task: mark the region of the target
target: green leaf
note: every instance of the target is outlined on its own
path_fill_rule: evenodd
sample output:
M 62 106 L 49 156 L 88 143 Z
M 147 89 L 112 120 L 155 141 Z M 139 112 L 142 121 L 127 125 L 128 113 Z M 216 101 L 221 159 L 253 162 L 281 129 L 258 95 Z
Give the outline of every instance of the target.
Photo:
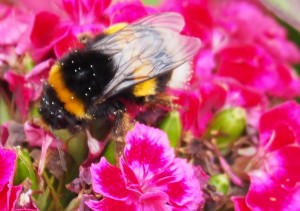
M 179 145 L 180 137 L 181 139 L 182 125 L 180 119 L 179 113 L 176 111 L 171 111 L 173 112 L 169 112 L 169 113 L 163 120 L 160 125 L 160 127 L 163 131 L 167 133 L 170 143 L 170 144 L 172 147 L 176 147 Z
M 27 178 L 31 180 L 32 184 L 31 189 L 36 190 L 38 189 L 38 183 L 34 168 L 32 163 L 31 160 L 29 153 L 27 149 L 17 149 L 18 156 L 17 163 L 16 172 L 14 178 L 14 184 L 16 185 L 20 184 Z
M 300 32 L 300 15 L 299 11 L 300 7 L 300 1 L 298 0 L 290 0 L 286 1 L 282 0 L 260 0 L 265 6 L 268 9 L 276 15 L 281 19 L 293 27 L 299 32 Z

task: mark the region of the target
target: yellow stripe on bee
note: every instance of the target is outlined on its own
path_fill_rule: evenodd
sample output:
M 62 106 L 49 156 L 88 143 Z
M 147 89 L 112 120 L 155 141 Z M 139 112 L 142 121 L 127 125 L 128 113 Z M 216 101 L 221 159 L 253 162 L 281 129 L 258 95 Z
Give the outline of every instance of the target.
M 119 23 L 114 25 L 113 25 L 103 31 L 104 34 L 110 35 L 115 33 L 122 29 L 129 24 L 125 23 Z
M 69 90 L 64 82 L 63 78 L 60 65 L 59 64 L 55 64 L 51 69 L 49 75 L 48 81 L 55 91 L 60 101 L 64 102 L 64 108 L 70 113 L 76 116 L 77 118 L 82 119 L 87 117 L 85 111 L 84 105 L 82 101 L 79 99 L 75 97 L 74 93 L 73 93 Z
M 152 95 L 156 94 L 156 85 L 157 87 L 156 79 L 154 78 L 147 80 L 134 86 L 133 93 L 136 97 L 141 97 L 145 96 Z

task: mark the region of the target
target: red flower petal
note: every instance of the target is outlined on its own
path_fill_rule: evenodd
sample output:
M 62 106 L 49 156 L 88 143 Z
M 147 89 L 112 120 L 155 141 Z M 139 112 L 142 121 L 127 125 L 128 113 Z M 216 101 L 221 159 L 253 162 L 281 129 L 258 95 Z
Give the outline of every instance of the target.
M 85 202 L 87 206 L 94 210 L 102 210 L 111 211 L 115 210 L 126 211 L 138 211 L 137 207 L 133 204 L 126 203 L 122 201 L 117 201 L 112 199 L 106 198 L 105 198 L 100 201 L 90 200 L 89 200 Z
M 126 189 L 124 178 L 120 169 L 109 164 L 103 156 L 98 164 L 92 164 L 91 169 L 92 178 L 93 190 L 96 192 L 101 194 L 106 197 L 117 200 L 122 201 L 123 201 L 127 199 L 131 193 L 130 191 Z
M 124 178 L 126 186 L 127 189 L 141 194 L 142 192 L 139 182 L 131 168 L 128 166 L 126 162 L 125 162 L 123 157 L 121 157 L 120 160 L 120 164 L 123 176 L 124 176 Z
M 4 76 L 5 79 L 9 84 L 10 91 L 13 92 L 15 101 L 16 101 L 16 105 L 23 119 L 25 119 L 26 116 L 29 108 L 29 104 L 30 102 L 33 98 L 34 94 L 34 90 L 32 86 L 29 85 L 31 84 L 26 83 L 25 78 L 21 75 L 16 74 L 12 71 L 7 71 Z
M 289 144 L 293 141 L 293 136 L 295 136 L 295 141 L 300 143 L 300 118 L 299 120 L 300 113 L 300 106 L 295 102 L 291 101 L 282 104 L 266 112 L 261 116 L 259 126 L 261 145 L 264 146 L 267 144 L 273 134 L 274 130 L 277 131 L 281 138 L 276 138 L 276 141 L 282 143 L 273 143 L 274 146 L 281 146 Z M 287 132 L 292 130 L 293 134 L 289 133 L 284 134 L 283 132 Z M 286 129 L 278 129 L 281 125 Z M 283 136 L 286 135 L 286 137 Z
M 299 184 L 292 189 L 284 189 L 281 184 L 275 181 L 269 176 L 265 173 L 261 171 L 255 171 L 250 174 L 251 182 L 250 188 L 248 193 L 246 197 L 246 203 L 250 208 L 252 210 L 269 210 L 273 208 L 277 210 L 282 210 L 291 211 L 300 210 L 299 196 L 300 192 L 300 188 Z
M 60 17 L 55 14 L 48 12 L 45 11 L 35 14 L 35 18 L 32 30 L 30 35 L 30 39 L 35 48 L 41 48 L 45 46 L 47 46 L 52 43 L 53 38 L 55 34 L 55 29 L 58 25 L 60 22 Z
M 251 211 L 249 207 L 247 205 L 245 201 L 245 197 L 239 196 L 235 196 L 237 197 L 232 197 L 231 200 L 233 201 L 234 205 L 234 210 L 237 211 Z
M 286 187 L 291 188 L 295 186 L 300 180 L 300 162 L 294 162 L 300 160 L 300 147 L 296 146 L 287 146 L 273 152 L 268 155 L 265 161 L 265 167 L 266 165 L 265 171 L 268 172 L 273 179 L 275 181 L 279 184 L 286 188 Z
M 0 148 L 0 173 L 1 171 L 0 180 L 0 192 L 4 187 L 5 185 L 11 182 L 12 182 L 13 175 L 15 170 L 16 160 L 17 157 L 15 152 L 11 150 L 8 150 Z
M 120 2 L 116 2 L 110 9 L 108 13 L 109 13 L 112 25 L 113 24 L 123 22 L 131 23 L 143 17 L 156 12 L 155 9 L 144 5 L 140 1 L 134 0 L 135 1 Z
M 170 208 L 167 204 L 169 200 L 169 198 L 167 194 L 163 192 L 157 191 L 151 191 L 153 192 L 148 192 L 142 195 L 139 199 L 140 204 L 139 206 L 139 210 L 157 210 L 166 211 L 170 210 Z
M 169 146 L 169 142 L 166 134 L 160 130 L 148 127 L 140 124 L 136 124 L 133 130 L 129 132 L 126 136 L 127 145 L 124 150 L 124 155 L 129 166 L 135 173 L 138 179 L 142 181 L 145 177 L 154 175 L 160 172 L 168 166 L 173 160 L 175 156 L 173 149 Z

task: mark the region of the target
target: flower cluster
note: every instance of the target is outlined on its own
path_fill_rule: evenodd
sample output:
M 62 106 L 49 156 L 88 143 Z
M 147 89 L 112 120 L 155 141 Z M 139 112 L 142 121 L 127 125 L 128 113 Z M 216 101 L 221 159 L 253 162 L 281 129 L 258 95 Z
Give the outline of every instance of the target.
M 15 0 L 0 2 L 0 169 L 0 210 L 90 210 L 218 210 L 233 209 L 238 211 L 259 210 L 300 210 L 300 164 L 296 162 L 300 157 L 300 106 L 295 100 L 300 94 L 300 81 L 296 69 L 300 61 L 300 48 L 290 38 L 291 29 L 277 20 L 258 0 L 162 0 L 155 6 L 148 6 L 140 0 L 113 1 L 109 0 L 43 0 L 34 2 L 26 0 Z M 174 11 L 184 18 L 185 24 L 181 34 L 201 39 L 202 45 L 190 65 L 193 70 L 189 83 L 184 89 L 167 89 L 165 95 L 170 95 L 174 106 L 162 105 L 153 108 L 124 104 L 126 111 L 136 121 L 130 121 L 131 130 L 119 137 L 113 136 L 120 131 L 111 131 L 111 126 L 104 119 L 94 119 L 84 131 L 55 130 L 44 125 L 36 111 L 50 70 L 55 61 L 75 49 L 84 48 L 88 38 L 96 36 L 115 24 L 126 22 L 130 24 L 146 16 Z M 279 8 L 279 17 L 298 15 L 293 13 L 281 16 Z M 291 8 L 293 3 L 285 3 Z
M 91 170 L 93 189 L 96 193 L 100 193 L 104 198 L 99 201 L 87 201 L 88 206 L 95 210 L 196 210 L 203 202 L 199 181 L 197 178 L 192 165 L 188 164 L 185 159 L 175 158 L 174 150 L 170 148 L 168 139 L 165 133 L 157 129 L 147 127 L 138 123 L 126 136 L 126 145 L 124 149 L 124 154 L 120 158 L 120 168 L 110 165 L 105 158 L 102 158 L 98 164 L 92 164 Z

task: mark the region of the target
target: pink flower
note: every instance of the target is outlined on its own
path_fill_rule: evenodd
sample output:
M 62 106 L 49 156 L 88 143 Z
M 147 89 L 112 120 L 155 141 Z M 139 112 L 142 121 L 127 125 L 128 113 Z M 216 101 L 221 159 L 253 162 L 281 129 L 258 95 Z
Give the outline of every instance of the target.
M 26 118 L 29 107 L 29 102 L 30 104 L 31 99 L 33 99 L 34 91 L 33 87 L 29 84 L 27 84 L 25 79 L 23 75 L 17 74 L 12 71 L 5 72 L 4 79 L 8 82 L 10 90 L 14 95 L 15 102 L 18 109 L 21 115 L 22 119 Z
M 300 193 L 300 164 L 294 161 L 300 160 L 300 152 L 299 137 L 300 123 L 299 119 L 300 109 L 300 105 L 294 102 L 286 102 L 263 114 L 260 119 L 260 143 L 257 154 L 252 162 L 254 162 L 257 169 L 254 170 L 249 173 L 251 183 L 247 194 L 244 201 L 234 199 L 236 206 L 241 206 L 244 202 L 250 210 L 267 210 L 274 206 L 278 210 L 286 210 L 291 211 L 300 209 L 298 198 Z M 244 211 L 248 209 L 240 209 Z
M 292 69 L 285 65 L 282 65 L 272 58 L 269 53 L 257 45 L 253 44 L 248 45 L 228 46 L 219 53 L 219 60 L 220 62 L 218 70 L 218 75 L 225 77 L 233 78 L 243 84 L 254 88 L 264 93 L 271 94 L 271 95 L 288 99 L 300 95 L 300 83 L 299 79 L 293 71 Z
M 120 159 L 120 168 L 110 165 L 105 158 L 101 158 L 100 163 L 91 165 L 91 170 L 93 190 L 103 196 L 103 199 L 99 201 L 91 200 L 85 203 L 91 208 L 95 210 L 196 210 L 203 202 L 199 181 L 196 177 L 193 167 L 189 164 L 184 159 L 176 158 L 173 150 L 170 146 L 166 135 L 162 131 L 139 124 L 137 124 L 132 131 L 129 132 L 126 137 L 126 145 L 124 150 L 124 154 Z
M 189 130 L 196 136 L 201 136 L 205 130 L 209 122 L 213 116 L 216 111 L 223 107 L 226 100 L 227 95 L 227 91 L 222 85 L 215 83 L 211 83 L 202 83 L 198 89 L 199 90 L 177 90 L 173 92 L 177 98 L 176 103 L 180 105 L 180 113 L 181 119 L 183 123 L 184 130 L 189 131 Z
M 228 35 L 229 42 L 233 44 L 242 43 L 255 43 L 261 46 L 277 60 L 280 62 L 284 61 L 290 63 L 300 62 L 300 52 L 294 43 L 288 40 L 287 35 L 287 31 L 272 17 L 265 14 L 261 9 L 250 2 L 240 1 L 229 1 L 222 7 L 218 8 L 219 15 L 217 18 L 216 22 L 227 31 Z
M 36 65 L 28 74 L 24 75 L 18 74 L 10 70 L 4 74 L 4 79 L 8 82 L 10 90 L 13 93 L 15 102 L 18 110 L 20 113 L 23 120 L 26 117 L 29 109 L 30 102 L 34 101 L 38 99 L 42 93 L 43 84 L 44 80 L 48 77 L 48 72 L 51 66 L 55 62 L 51 59 L 49 59 Z
M 4 148 L 0 147 L 0 173 L 1 171 L 0 178 L 0 210 L 13 210 L 17 202 L 17 200 L 22 189 L 22 186 L 13 186 L 13 179 L 16 165 L 16 161 L 17 157 L 15 152 L 12 150 L 2 149 Z
M 183 31 L 184 34 L 191 36 L 199 37 L 204 44 L 210 44 L 212 40 L 212 36 L 214 24 L 214 20 L 210 11 L 209 5 L 207 0 L 165 0 L 160 6 L 161 11 L 174 11 L 179 13 L 183 15 L 186 24 Z
M 40 175 L 44 169 L 45 166 L 47 153 L 49 148 L 53 148 L 56 149 L 61 150 L 61 148 L 65 150 L 66 146 L 64 145 L 60 146 L 59 140 L 53 135 L 47 131 L 46 131 L 38 126 L 30 123 L 29 122 L 25 122 L 24 127 L 24 131 L 28 142 L 30 146 L 35 147 L 41 147 L 41 156 L 39 161 L 38 172 Z
M 30 23 L 30 16 L 28 16 L 25 12 L 20 10 L 17 8 L 6 5 L 2 3 L 1 5 L 0 3 L 0 32 L 1 36 L 0 45 L 15 45 L 19 40 L 22 36 L 25 31 L 28 27 Z
M 104 12 L 110 3 L 110 0 L 94 0 L 90 1 L 82 0 L 74 0 L 70 1 L 62 0 L 58 3 L 60 11 L 57 9 L 53 10 L 52 8 L 39 8 L 38 12 L 35 14 L 32 29 L 29 36 L 32 44 L 31 52 L 34 60 L 39 61 L 49 57 L 54 52 L 56 57 L 60 57 L 71 48 L 77 48 L 81 46 L 77 37 L 83 33 L 91 33 L 93 34 L 101 32 L 109 24 L 109 20 L 107 16 Z
M 156 9 L 153 8 L 149 6 L 144 5 L 141 1 L 137 0 L 126 0 L 128 1 L 117 2 L 109 8 L 108 13 L 110 15 L 111 23 L 112 24 L 118 23 L 122 22 L 131 23 L 145 16 L 152 14 L 156 12 Z

